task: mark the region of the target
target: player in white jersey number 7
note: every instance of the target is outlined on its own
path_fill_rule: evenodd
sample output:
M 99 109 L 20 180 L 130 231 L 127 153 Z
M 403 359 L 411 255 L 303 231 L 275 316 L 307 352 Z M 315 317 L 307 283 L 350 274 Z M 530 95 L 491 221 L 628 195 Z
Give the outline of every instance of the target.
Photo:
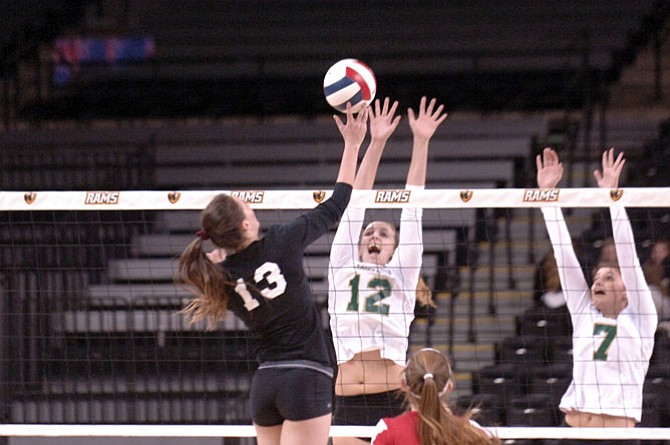
M 597 264 L 590 288 L 578 262 L 560 207 L 544 207 L 542 211 L 550 239 L 555 253 L 561 284 L 564 290 L 573 326 L 573 380 L 558 406 L 565 414 L 565 425 L 573 427 L 633 427 L 641 420 L 643 385 L 653 348 L 657 321 L 656 310 L 637 255 L 631 225 L 624 207 L 614 202 L 610 207 L 613 234 L 616 250 L 616 263 Z M 542 154 L 537 156 L 537 183 L 541 189 L 555 188 L 562 178 L 563 168 L 554 149 L 545 148 Z M 604 152 L 602 158 L 602 171 L 596 170 L 594 174 L 599 188 L 617 189 L 624 162 L 623 153 L 614 158 L 614 148 Z M 631 441 L 622 441 L 629 445 Z

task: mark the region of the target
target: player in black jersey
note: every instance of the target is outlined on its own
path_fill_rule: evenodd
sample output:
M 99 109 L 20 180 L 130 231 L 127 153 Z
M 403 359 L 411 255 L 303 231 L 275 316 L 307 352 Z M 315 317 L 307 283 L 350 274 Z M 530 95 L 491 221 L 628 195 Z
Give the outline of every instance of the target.
M 259 234 L 259 223 L 252 209 L 240 199 L 224 194 L 216 196 L 201 213 L 201 228 L 196 239 L 187 246 L 180 258 L 175 281 L 190 288 L 196 296 L 183 311 L 192 322 L 207 318 L 211 329 L 231 311 L 242 320 L 259 342 L 255 353 L 260 366 L 252 379 L 251 394 L 252 418 L 260 445 L 304 445 L 324 444 L 328 442 L 332 408 L 333 376 L 336 365 L 332 342 L 326 337 L 320 314 L 316 309 L 303 266 L 303 252 L 306 246 L 330 230 L 340 218 L 349 201 L 356 170 L 359 149 L 367 130 L 367 107 L 354 116 L 348 105 L 345 125 L 338 116 L 333 116 L 344 141 L 344 149 L 339 172 L 332 197 L 292 222 L 271 227 L 262 238 Z M 217 256 L 203 252 L 204 239 L 210 239 L 215 246 L 225 252 L 225 259 L 219 264 L 212 260 Z

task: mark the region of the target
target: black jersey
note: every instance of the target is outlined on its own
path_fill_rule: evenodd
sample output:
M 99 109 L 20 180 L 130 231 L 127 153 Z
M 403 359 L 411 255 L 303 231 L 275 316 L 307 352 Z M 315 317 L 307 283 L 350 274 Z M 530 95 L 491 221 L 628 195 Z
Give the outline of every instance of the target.
M 256 357 L 259 362 L 302 359 L 314 361 L 329 366 L 334 366 L 334 349 L 331 341 L 327 338 L 320 314 L 316 308 L 303 265 L 303 254 L 306 247 L 333 227 L 340 218 L 348 204 L 352 189 L 349 184 L 337 183 L 331 198 L 289 223 L 272 226 L 264 236 L 241 251 L 229 256 L 221 265 L 227 269 L 236 285 L 228 304 L 229 310 L 242 319 L 258 342 Z

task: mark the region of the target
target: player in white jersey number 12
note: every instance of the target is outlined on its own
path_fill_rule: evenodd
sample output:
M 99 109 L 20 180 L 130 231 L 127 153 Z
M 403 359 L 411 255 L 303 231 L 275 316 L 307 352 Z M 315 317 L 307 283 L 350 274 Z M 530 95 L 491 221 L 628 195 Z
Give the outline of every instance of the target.
M 413 318 L 423 253 L 422 236 L 422 208 L 407 207 L 402 210 L 399 233 L 391 222 L 373 221 L 361 232 L 366 209 L 349 204 L 339 225 L 331 250 L 329 270 L 329 314 L 338 364 L 338 373 L 335 390 L 336 397 L 334 423 L 341 425 L 375 425 L 380 418 L 394 416 L 403 412 L 403 403 L 398 391 L 407 356 L 409 329 Z M 423 96 L 417 116 L 412 109 L 408 110 L 409 124 L 413 134 L 413 149 L 406 184 L 406 190 L 422 189 L 425 185 L 429 142 L 436 129 L 447 117 L 443 105 L 437 106 L 435 98 L 429 101 Z M 398 102 L 390 104 L 388 97 L 382 104 L 378 99 L 370 109 L 370 144 L 361 163 L 354 184 L 354 190 L 372 189 L 382 152 L 388 139 L 398 125 L 400 117 L 394 115 Z M 334 438 L 335 445 L 360 443 L 365 439 L 353 438 Z

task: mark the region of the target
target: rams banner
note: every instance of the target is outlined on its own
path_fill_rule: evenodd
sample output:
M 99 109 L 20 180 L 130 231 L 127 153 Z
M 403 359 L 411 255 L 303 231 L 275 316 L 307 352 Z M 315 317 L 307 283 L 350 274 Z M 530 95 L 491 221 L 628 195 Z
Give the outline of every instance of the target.
M 358 190 L 353 192 L 351 204 L 368 208 L 401 208 L 406 207 L 441 208 L 534 208 L 547 206 L 568 207 L 607 207 L 616 203 L 628 207 L 670 207 L 670 188 L 635 188 L 603 189 L 593 188 L 539 189 L 480 189 L 460 190 L 456 189 L 412 190 L 399 189 L 387 190 Z M 257 190 L 184 191 L 46 191 L 0 192 L 0 211 L 47 210 L 201 210 L 219 193 L 231 194 L 245 201 L 254 209 L 310 209 L 332 196 L 332 190 Z

